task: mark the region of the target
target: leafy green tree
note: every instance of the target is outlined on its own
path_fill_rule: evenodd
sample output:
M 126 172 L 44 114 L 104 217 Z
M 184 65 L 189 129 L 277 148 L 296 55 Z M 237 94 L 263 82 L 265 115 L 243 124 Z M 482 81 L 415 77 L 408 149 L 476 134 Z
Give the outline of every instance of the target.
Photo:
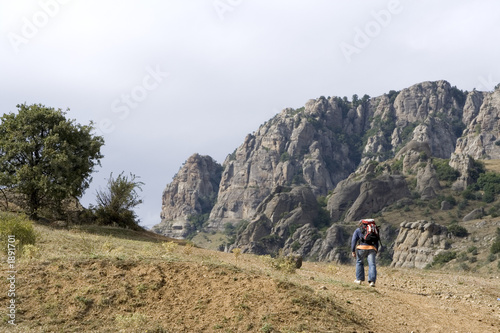
M 37 220 L 40 207 L 48 207 L 61 208 L 61 203 L 64 199 L 81 197 L 91 182 L 91 175 L 96 165 L 100 165 L 100 160 L 103 156 L 100 152 L 101 147 L 104 143 L 103 137 L 92 135 L 93 127 L 92 121 L 89 125 L 81 125 L 65 118 L 66 112 L 38 104 L 28 105 L 22 104 L 17 106 L 19 112 L 4 114 L 0 119 L 0 188 L 12 190 L 25 196 L 29 215 Z
M 107 188 L 104 190 L 98 190 L 96 194 L 97 202 L 97 207 L 92 207 L 95 213 L 97 219 L 97 223 L 103 225 L 115 225 L 126 228 L 137 230 L 143 229 L 138 225 L 139 221 L 133 209 L 143 202 L 139 195 L 138 191 L 142 191 L 142 186 L 144 183 L 136 180 L 137 177 L 133 174 L 126 176 L 122 172 L 117 178 L 113 178 L 112 172 L 107 183 Z

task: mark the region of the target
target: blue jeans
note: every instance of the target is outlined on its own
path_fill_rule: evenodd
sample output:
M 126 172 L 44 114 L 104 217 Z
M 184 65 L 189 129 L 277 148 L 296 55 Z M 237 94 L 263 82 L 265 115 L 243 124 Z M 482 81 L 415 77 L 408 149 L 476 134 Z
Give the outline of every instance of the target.
M 368 269 L 368 282 L 376 282 L 377 271 L 376 270 L 376 250 L 364 250 L 356 249 L 356 279 L 360 281 L 364 281 L 365 279 L 364 263 L 364 259 L 367 258 L 369 268 Z

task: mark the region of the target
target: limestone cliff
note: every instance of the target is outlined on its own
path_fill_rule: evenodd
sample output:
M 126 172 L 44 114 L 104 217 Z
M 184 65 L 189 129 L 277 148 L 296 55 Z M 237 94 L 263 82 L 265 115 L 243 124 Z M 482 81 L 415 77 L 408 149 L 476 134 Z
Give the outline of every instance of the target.
M 244 142 L 224 163 L 224 169 L 218 195 L 218 201 L 211 213 L 209 228 L 220 229 L 223 224 L 253 217 L 259 204 L 271 193 L 271 189 L 277 186 L 295 186 L 308 185 L 316 196 L 325 195 L 340 181 L 354 171 L 360 160 L 360 152 L 355 150 L 360 144 L 359 139 L 367 125 L 366 120 L 369 114 L 361 104 L 357 109 L 350 108 L 339 98 L 310 100 L 301 110 L 286 109 L 259 128 L 257 132 L 247 136 Z
M 457 140 L 457 145 L 456 154 L 464 154 L 476 159 L 500 159 L 500 88 L 491 93 L 483 93 L 474 91 L 468 94 L 466 103 L 464 109 L 463 120 L 466 127 L 462 137 Z
M 302 186 L 291 189 L 280 187 L 276 187 L 268 197 L 259 205 L 255 217 L 238 237 L 232 248 L 236 247 L 241 248 L 243 252 L 259 254 L 276 254 L 283 247 L 285 242 L 297 229 L 309 224 L 313 225 L 318 213 L 318 204 L 314 195 L 310 188 Z
M 195 154 L 188 158 L 184 165 L 174 177 L 172 182 L 168 184 L 163 192 L 162 201 L 161 223 L 153 227 L 152 231 L 174 238 L 184 238 L 197 227 L 189 221 L 190 217 L 208 214 L 212 208 L 217 194 L 220 180 L 221 170 L 221 166 L 208 156 L 202 156 Z

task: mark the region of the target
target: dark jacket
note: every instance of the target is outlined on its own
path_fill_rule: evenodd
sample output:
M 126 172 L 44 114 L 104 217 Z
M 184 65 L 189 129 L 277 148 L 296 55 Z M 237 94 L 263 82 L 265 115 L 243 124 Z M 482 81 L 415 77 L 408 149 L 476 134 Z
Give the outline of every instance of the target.
M 369 245 L 364 242 L 363 241 L 363 234 L 361 228 L 357 228 L 353 234 L 351 242 L 351 252 L 355 252 L 356 247 L 359 239 L 360 243 L 360 245 Z M 376 241 L 376 243 L 374 245 L 378 252 L 379 246 L 379 241 Z

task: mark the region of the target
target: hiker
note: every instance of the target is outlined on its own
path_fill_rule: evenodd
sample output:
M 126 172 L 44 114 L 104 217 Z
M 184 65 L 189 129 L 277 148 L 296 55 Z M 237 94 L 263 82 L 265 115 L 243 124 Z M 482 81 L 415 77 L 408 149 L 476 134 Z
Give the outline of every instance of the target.
M 371 287 L 375 287 L 377 275 L 376 266 L 376 255 L 378 251 L 380 238 L 379 235 L 379 228 L 373 219 L 364 219 L 360 221 L 359 226 L 354 232 L 352 237 L 351 248 L 352 255 L 356 260 L 356 278 L 355 283 L 360 284 L 365 280 L 364 259 L 367 258 L 369 268 L 368 269 L 368 282 Z

